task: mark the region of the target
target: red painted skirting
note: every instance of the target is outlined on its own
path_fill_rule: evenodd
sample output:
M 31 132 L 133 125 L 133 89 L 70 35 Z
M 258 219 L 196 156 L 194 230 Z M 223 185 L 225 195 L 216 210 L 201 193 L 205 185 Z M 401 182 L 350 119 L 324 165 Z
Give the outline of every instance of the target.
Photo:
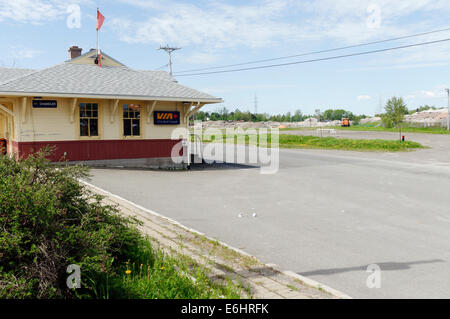
M 145 140 L 90 140 L 68 141 L 34 142 L 13 142 L 13 152 L 17 154 L 21 157 L 25 157 L 34 152 L 46 146 L 52 146 L 56 147 L 55 153 L 49 158 L 53 161 L 60 161 L 66 152 L 66 160 L 71 161 L 104 160 L 111 159 L 124 159 L 147 158 L 158 158 L 171 157 L 172 148 L 181 140 L 159 139 Z M 179 155 L 182 156 L 182 150 Z

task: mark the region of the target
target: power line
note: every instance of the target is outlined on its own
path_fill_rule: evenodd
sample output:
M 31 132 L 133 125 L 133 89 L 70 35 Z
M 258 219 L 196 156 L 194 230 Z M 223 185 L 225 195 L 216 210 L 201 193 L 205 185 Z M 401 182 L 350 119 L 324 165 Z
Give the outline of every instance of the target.
M 156 70 L 160 70 L 169 66 L 169 64 L 167 64 L 160 66 L 161 67 L 154 69 Z
M 322 61 L 351 57 L 371 54 L 390 51 L 414 47 L 439 43 L 443 42 L 450 41 L 450 38 L 433 41 L 419 43 L 402 46 L 388 48 L 349 54 L 329 57 L 307 60 L 278 64 L 267 65 L 248 68 L 244 68 L 227 70 L 216 71 L 199 73 L 183 74 L 176 74 L 174 75 L 180 77 L 183 76 L 190 76 L 203 75 L 214 74 L 235 72 L 269 68 L 286 66 L 290 65 L 303 64 Z
M 422 36 L 441 32 L 450 31 L 450 28 L 444 28 L 446 29 L 441 29 L 427 32 L 419 33 L 411 35 L 403 36 L 389 39 L 370 42 L 353 45 L 336 48 L 310 52 L 293 55 L 279 57 L 253 61 L 246 62 L 235 64 L 225 65 L 221 66 L 187 70 L 182 71 L 178 71 L 177 74 L 191 72 L 211 70 L 245 65 L 252 64 L 267 62 L 297 57 L 304 56 L 312 55 L 337 51 L 354 48 L 371 45 L 378 44 L 406 39 L 414 37 Z

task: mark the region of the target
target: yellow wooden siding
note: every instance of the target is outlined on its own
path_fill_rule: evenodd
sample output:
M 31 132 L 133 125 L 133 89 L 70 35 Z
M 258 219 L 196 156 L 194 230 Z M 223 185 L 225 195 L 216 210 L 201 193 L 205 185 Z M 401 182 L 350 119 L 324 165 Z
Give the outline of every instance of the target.
M 95 64 L 95 59 L 96 53 L 95 51 L 89 53 L 85 55 L 83 55 L 70 61 L 70 63 L 79 64 Z M 117 62 L 109 58 L 110 57 L 103 56 L 102 61 L 102 66 L 124 66 L 124 65 Z
M 111 120 L 111 115 L 113 108 L 113 100 L 91 99 L 78 99 L 76 105 L 73 115 L 73 122 L 71 122 L 71 99 L 63 98 L 42 97 L 43 100 L 57 100 L 58 105 L 57 108 L 32 108 L 32 98 L 28 98 L 25 119 L 23 123 L 24 116 L 19 97 L 14 108 L 16 129 L 16 141 L 24 142 L 41 141 L 62 141 L 86 139 L 101 139 L 110 140 L 138 138 L 147 139 L 170 139 L 171 135 L 173 129 L 188 126 L 183 120 L 186 106 L 179 102 L 158 102 L 153 111 L 180 111 L 181 122 L 180 125 L 154 125 L 153 115 L 150 116 L 150 123 L 147 123 L 147 105 L 153 103 L 149 101 L 120 100 L 112 123 Z M 99 137 L 80 137 L 79 116 L 79 103 L 97 103 L 99 106 Z M 141 107 L 141 137 L 123 137 L 123 104 L 139 104 Z

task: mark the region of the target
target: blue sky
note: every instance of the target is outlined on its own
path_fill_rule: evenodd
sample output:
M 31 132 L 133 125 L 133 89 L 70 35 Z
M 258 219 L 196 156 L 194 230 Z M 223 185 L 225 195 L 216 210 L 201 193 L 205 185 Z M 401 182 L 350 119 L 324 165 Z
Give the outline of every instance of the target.
M 75 44 L 86 50 L 96 46 L 95 22 L 97 5 L 106 18 L 100 34 L 101 49 L 130 67 L 140 69 L 157 69 L 168 63 L 165 52 L 156 50 L 161 44 L 183 47 L 174 54 L 174 72 L 283 56 L 373 41 L 450 27 L 450 0 L 359 0 L 309 0 L 299 1 L 285 0 L 245 1 L 117 0 L 101 1 L 81 0 L 77 1 L 51 0 L 0 0 L 0 66 L 32 68 L 45 68 L 66 60 L 68 47 Z M 450 42 L 359 57 L 252 71 L 176 78 L 181 83 L 225 99 L 226 108 L 253 111 L 255 93 L 258 98 L 258 111 L 276 114 L 300 109 L 304 113 L 313 113 L 315 109 L 344 108 L 360 114 L 372 114 L 379 111 L 379 104 L 394 95 L 404 97 L 410 109 L 425 104 L 442 107 L 447 104 L 443 89 L 449 86 L 450 67 L 449 63 Z M 441 39 L 450 38 L 450 31 L 431 35 L 344 51 L 278 61 L 288 62 Z M 217 109 L 216 105 L 205 108 L 211 110 Z

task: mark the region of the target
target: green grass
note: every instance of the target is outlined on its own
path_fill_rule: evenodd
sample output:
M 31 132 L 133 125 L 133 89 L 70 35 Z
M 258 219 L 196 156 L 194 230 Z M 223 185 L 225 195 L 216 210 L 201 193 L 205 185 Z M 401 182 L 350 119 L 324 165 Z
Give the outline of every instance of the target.
M 424 148 L 421 144 L 409 141 L 405 142 L 390 140 L 385 140 L 377 139 L 371 140 L 345 139 L 329 137 L 321 138 L 323 137 L 290 135 L 280 135 L 280 140 L 279 142 L 281 147 L 292 148 L 312 148 L 327 149 L 342 150 L 365 151 L 387 151 L 391 152 L 402 151 L 413 149 Z
M 402 127 L 401 131 L 407 133 L 417 133 L 438 134 L 450 134 L 450 132 L 446 128 L 438 127 L 417 127 L 405 126 L 407 127 Z M 335 127 L 340 130 L 357 131 L 372 131 L 393 132 L 399 132 L 398 128 L 385 128 L 381 126 L 356 125 L 349 127 Z
M 208 269 L 198 265 L 188 257 L 180 255 L 168 255 L 159 250 L 154 250 L 149 239 L 139 249 L 139 258 L 134 261 L 128 261 L 122 264 L 116 274 L 110 277 L 92 278 L 95 289 L 95 297 L 99 299 L 209 299 L 217 299 L 221 298 L 234 299 L 240 298 L 243 294 L 245 288 L 229 280 L 225 280 L 221 283 L 213 283 L 208 277 Z
M 330 137 L 302 136 L 300 135 L 295 135 L 279 134 L 279 148 L 285 148 L 306 149 L 304 148 L 315 149 L 344 150 L 351 151 L 380 151 L 391 152 L 406 151 L 415 149 L 424 148 L 422 145 L 416 142 L 408 141 L 404 142 L 392 140 L 387 140 L 375 139 L 371 140 L 359 139 L 346 139 Z M 222 141 L 226 141 L 228 143 L 238 143 L 237 139 L 232 136 L 223 136 Z M 245 144 L 255 145 L 254 140 L 257 137 L 253 136 L 250 140 L 250 136 L 245 136 Z M 214 140 L 204 140 L 204 142 L 211 142 Z M 269 137 L 269 147 L 270 145 L 270 135 Z M 260 146 L 258 141 L 256 145 Z

